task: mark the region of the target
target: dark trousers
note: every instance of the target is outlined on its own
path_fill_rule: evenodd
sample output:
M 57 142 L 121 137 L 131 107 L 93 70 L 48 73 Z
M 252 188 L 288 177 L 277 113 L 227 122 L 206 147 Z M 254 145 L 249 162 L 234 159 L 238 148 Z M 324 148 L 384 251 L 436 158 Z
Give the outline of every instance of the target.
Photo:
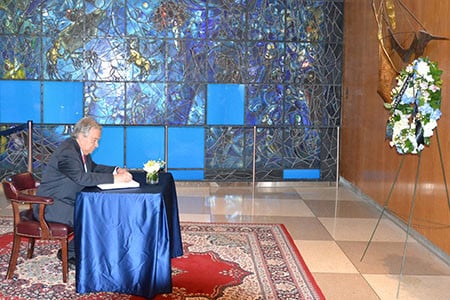
M 45 219 L 49 222 L 56 222 L 66 224 L 73 228 L 74 224 L 74 204 L 68 204 L 59 200 L 55 200 L 53 204 L 46 206 L 45 213 Z M 75 244 L 74 239 L 68 243 L 68 257 L 70 258 L 75 257 Z M 38 205 L 34 205 L 33 210 L 35 219 L 38 219 Z

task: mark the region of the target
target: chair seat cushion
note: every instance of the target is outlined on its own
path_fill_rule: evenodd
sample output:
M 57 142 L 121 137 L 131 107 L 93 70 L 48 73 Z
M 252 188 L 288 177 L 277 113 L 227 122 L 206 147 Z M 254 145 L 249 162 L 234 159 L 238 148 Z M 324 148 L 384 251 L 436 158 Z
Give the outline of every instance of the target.
M 30 237 L 41 238 L 41 229 L 38 221 L 21 221 L 18 225 L 17 223 L 16 232 L 17 234 L 26 236 Z M 69 236 L 69 235 L 73 233 L 73 228 L 65 224 L 60 223 L 48 222 L 49 229 L 53 238 L 65 238 Z

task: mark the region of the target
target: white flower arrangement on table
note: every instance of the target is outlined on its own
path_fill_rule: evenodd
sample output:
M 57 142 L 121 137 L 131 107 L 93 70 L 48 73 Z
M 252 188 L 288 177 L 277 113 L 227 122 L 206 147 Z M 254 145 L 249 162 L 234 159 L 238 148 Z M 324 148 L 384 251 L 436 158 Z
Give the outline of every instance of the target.
M 430 138 L 433 134 L 433 130 L 437 127 L 437 121 L 441 116 L 441 92 L 442 82 L 441 78 L 442 70 L 439 70 L 437 62 L 432 62 L 427 58 L 420 57 L 407 66 L 397 77 L 397 85 L 393 88 L 391 93 L 393 101 L 390 103 L 385 103 L 385 108 L 390 110 L 390 116 L 387 123 L 386 136 L 390 140 L 390 147 L 396 147 L 398 153 L 403 154 L 416 154 L 422 151 L 425 145 L 430 146 Z
M 150 160 L 145 163 L 143 168 L 146 173 L 147 173 L 146 176 L 147 181 L 149 181 L 152 179 L 156 180 L 157 175 L 160 170 L 164 168 L 165 164 L 166 163 L 162 160 Z

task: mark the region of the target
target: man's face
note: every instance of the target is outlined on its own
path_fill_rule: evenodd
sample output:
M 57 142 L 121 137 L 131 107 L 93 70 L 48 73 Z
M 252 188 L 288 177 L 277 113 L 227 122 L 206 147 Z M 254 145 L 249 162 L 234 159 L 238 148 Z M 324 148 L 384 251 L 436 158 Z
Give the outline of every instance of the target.
M 79 135 L 77 140 L 83 153 L 83 154 L 87 155 L 92 153 L 98 146 L 99 145 L 98 143 L 101 137 L 101 130 L 100 130 L 96 128 L 91 128 L 87 137 L 86 137 L 82 134 Z

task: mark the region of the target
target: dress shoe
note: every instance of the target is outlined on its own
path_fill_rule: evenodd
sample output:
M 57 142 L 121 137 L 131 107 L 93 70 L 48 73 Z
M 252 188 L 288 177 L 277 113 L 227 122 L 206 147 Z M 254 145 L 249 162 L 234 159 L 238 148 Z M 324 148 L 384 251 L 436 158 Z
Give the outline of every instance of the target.
M 76 262 L 75 257 L 69 257 L 68 260 L 68 266 L 70 270 L 76 270 Z M 62 261 L 62 251 L 60 248 L 57 253 L 57 258 Z

